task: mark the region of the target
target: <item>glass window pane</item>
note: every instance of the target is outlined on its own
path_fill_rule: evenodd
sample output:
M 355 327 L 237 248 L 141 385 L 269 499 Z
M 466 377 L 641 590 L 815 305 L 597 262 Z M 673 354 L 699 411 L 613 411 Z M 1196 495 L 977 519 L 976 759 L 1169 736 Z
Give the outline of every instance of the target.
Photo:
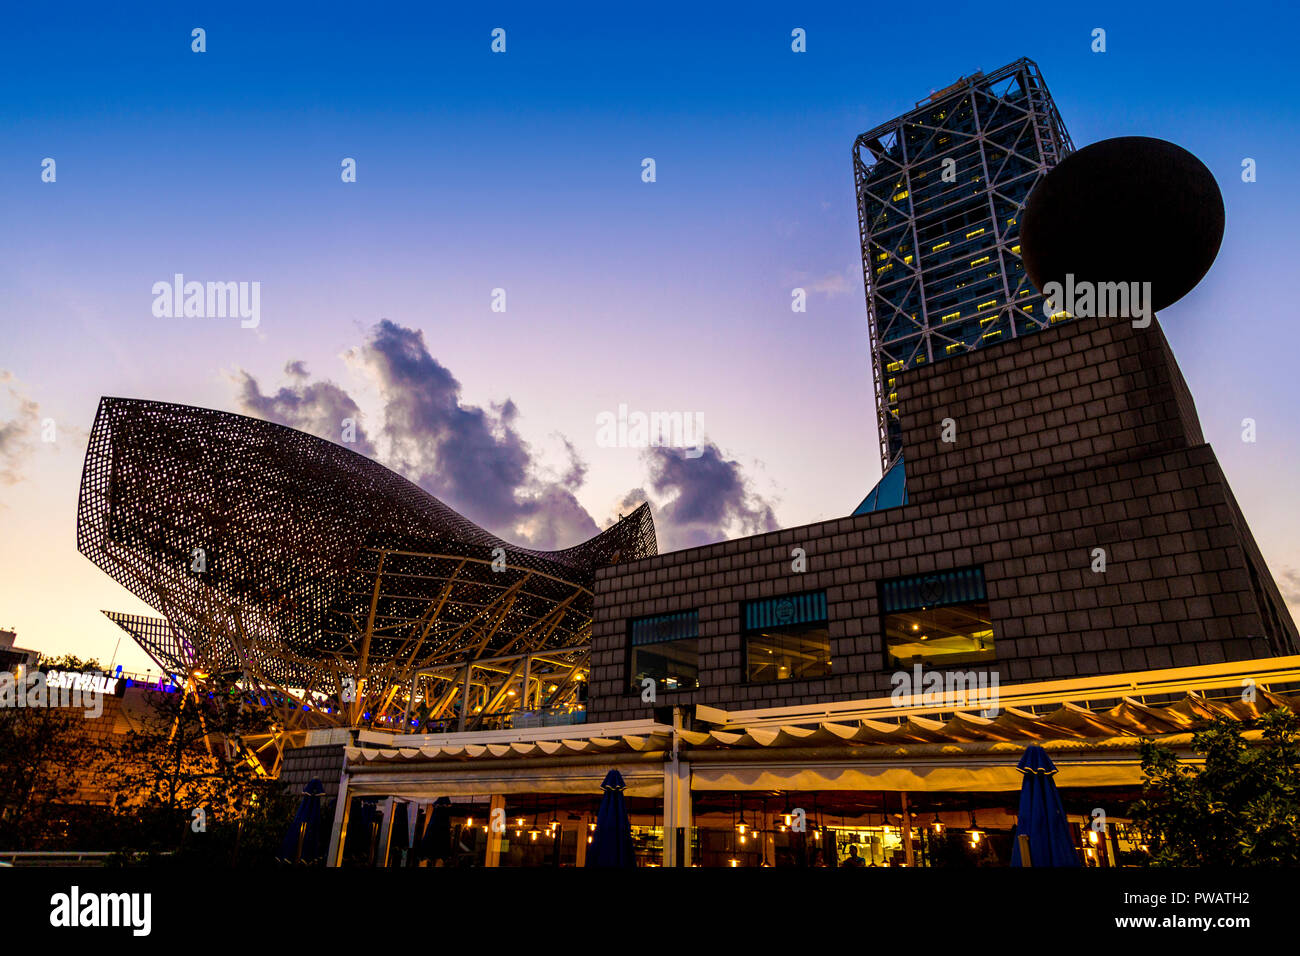
M 765 682 L 792 679 L 811 679 L 828 677 L 831 671 L 829 632 L 825 625 L 799 626 L 752 632 L 746 635 L 747 680 L 751 682 Z
M 905 665 L 915 663 L 936 663 L 953 664 L 995 660 L 993 629 L 987 601 L 928 608 L 887 614 L 884 621 L 887 659 L 890 665 Z
M 698 638 L 682 639 L 631 647 L 631 682 L 633 691 L 641 691 L 643 679 L 649 678 L 654 680 L 658 691 L 678 691 L 698 688 Z

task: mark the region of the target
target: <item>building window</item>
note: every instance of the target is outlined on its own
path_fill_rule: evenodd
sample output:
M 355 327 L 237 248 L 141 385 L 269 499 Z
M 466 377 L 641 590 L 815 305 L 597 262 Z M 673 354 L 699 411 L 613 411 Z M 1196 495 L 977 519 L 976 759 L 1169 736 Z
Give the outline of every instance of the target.
M 698 676 L 698 611 L 692 610 L 634 619 L 629 622 L 629 668 L 631 689 L 639 693 L 642 689 L 642 682 L 648 678 L 655 681 L 657 691 L 676 691 L 696 689 L 699 685 Z
M 746 679 L 751 682 L 825 678 L 831 674 L 831 663 L 826 592 L 819 591 L 746 603 L 743 612 Z
M 993 630 L 982 568 L 967 568 L 880 582 L 880 594 L 887 666 L 901 666 L 915 664 L 958 664 L 995 660 Z

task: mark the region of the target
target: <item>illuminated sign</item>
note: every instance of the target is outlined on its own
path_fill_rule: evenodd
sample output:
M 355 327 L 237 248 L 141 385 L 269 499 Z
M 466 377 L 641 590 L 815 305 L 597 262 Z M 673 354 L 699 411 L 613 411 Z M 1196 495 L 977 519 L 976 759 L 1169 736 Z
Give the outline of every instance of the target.
M 95 672 L 87 672 L 81 673 L 50 670 L 45 675 L 46 686 L 52 688 L 63 688 L 107 695 L 117 695 L 119 679 Z

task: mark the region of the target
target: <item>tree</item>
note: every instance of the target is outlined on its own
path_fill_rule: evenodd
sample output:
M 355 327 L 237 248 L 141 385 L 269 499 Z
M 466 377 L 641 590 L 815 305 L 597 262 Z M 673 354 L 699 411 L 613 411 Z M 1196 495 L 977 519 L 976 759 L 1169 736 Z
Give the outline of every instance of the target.
M 65 654 L 48 657 L 41 655 L 36 669 L 43 671 L 52 670 L 74 672 L 102 672 L 106 670 L 96 658 L 83 659 L 71 654 Z
M 74 708 L 26 707 L 0 709 L 0 846 L 9 849 L 44 848 L 59 840 L 66 828 L 64 818 L 67 805 L 84 787 L 103 788 L 110 779 L 108 752 L 87 734 L 84 713 Z
M 202 692 L 190 687 L 171 692 L 148 691 L 149 715 L 143 727 L 131 733 L 122 749 L 121 773 L 127 783 L 114 809 L 135 821 L 138 837 L 130 849 L 170 853 L 175 861 L 227 865 L 237 862 L 267 862 L 292 813 L 292 799 L 285 800 L 278 782 L 266 776 L 244 742 L 244 737 L 270 730 L 268 710 L 257 703 L 253 694 L 233 681 L 213 678 Z
M 1171 749 L 1146 739 L 1140 749 L 1146 794 L 1131 807 L 1131 814 L 1150 851 L 1150 866 L 1222 866 L 1227 867 L 1300 865 L 1300 717 L 1284 706 L 1249 722 L 1220 718 L 1193 734 L 1192 751 L 1206 758 L 1202 770 L 1181 762 Z M 1248 741 L 1244 735 L 1251 730 L 1258 739 Z

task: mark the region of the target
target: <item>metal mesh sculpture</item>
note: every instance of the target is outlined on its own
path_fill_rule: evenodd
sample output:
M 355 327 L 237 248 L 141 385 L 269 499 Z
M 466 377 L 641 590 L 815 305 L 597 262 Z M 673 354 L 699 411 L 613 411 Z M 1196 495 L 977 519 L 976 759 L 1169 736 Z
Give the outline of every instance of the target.
M 78 549 L 117 581 L 161 612 L 165 620 L 110 613 L 166 671 L 200 683 L 215 674 L 262 691 L 282 709 L 286 731 L 324 725 L 411 729 L 414 719 L 465 729 L 501 723 L 505 715 L 522 711 L 549 713 L 580 702 L 589 651 L 593 577 L 597 566 L 656 554 L 655 532 L 647 504 L 583 544 L 553 553 L 517 547 L 488 533 L 409 481 L 345 447 L 284 426 L 226 412 L 135 399 L 103 398 L 90 436 L 78 507 Z

